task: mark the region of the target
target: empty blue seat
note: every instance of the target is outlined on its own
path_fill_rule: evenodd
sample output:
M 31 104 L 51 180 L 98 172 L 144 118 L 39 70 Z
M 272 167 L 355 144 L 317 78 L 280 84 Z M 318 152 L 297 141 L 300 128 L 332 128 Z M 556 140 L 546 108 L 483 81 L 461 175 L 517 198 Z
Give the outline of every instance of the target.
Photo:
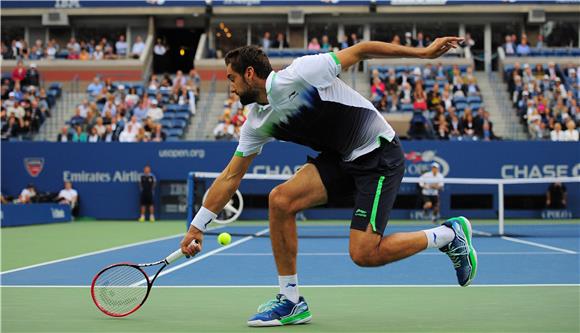
M 188 112 L 178 111 L 180 112 L 176 112 L 174 118 L 178 119 L 187 120 L 185 121 L 189 120 L 190 116 L 190 113 Z
M 456 109 L 461 112 L 467 107 L 467 104 L 465 103 L 456 103 Z
M 413 105 L 411 104 L 402 104 L 401 107 L 401 111 L 406 112 L 412 112 L 413 110 Z
M 163 128 L 171 128 L 173 124 L 171 119 L 161 119 L 160 121 L 160 125 L 161 124 Z
M 180 137 L 179 136 L 175 136 L 171 135 L 170 136 L 166 136 L 165 142 L 166 141 L 172 142 L 179 141 L 180 141 Z
M 466 103 L 466 98 L 462 96 L 455 96 L 453 99 L 454 102 L 457 103 Z
M 481 103 L 481 97 L 479 96 L 468 96 L 466 101 L 468 101 L 466 102 L 470 104 L 473 103 Z
M 168 136 L 179 136 L 179 137 L 183 135 L 183 129 L 179 128 L 170 128 L 172 129 L 168 129 L 167 132 Z
M 477 111 L 481 106 L 483 104 L 479 103 L 472 103 L 468 106 L 473 110 L 471 111 L 477 112 Z
M 173 119 L 172 123 L 172 127 L 175 128 L 179 128 L 183 129 L 184 128 L 187 126 L 187 121 L 186 121 L 182 119 Z
M 164 112 L 163 115 L 163 119 L 174 119 L 175 117 L 175 112 Z

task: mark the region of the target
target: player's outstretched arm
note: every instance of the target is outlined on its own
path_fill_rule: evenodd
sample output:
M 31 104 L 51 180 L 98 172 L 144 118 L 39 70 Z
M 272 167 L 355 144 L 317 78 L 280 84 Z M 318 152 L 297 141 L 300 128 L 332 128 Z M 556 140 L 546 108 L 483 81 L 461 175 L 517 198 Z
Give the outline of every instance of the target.
M 403 46 L 384 42 L 372 41 L 361 42 L 336 53 L 337 56 L 343 69 L 347 68 L 357 63 L 362 60 L 376 58 L 388 58 L 392 57 L 403 58 L 414 58 L 433 59 L 441 56 L 451 49 L 457 48 L 459 43 L 463 41 L 463 37 L 442 37 L 435 39 L 427 48 L 419 48 Z
M 210 211 L 209 214 L 220 212 L 230 200 L 240 184 L 242 179 L 252 162 L 256 154 L 245 157 L 234 156 L 227 166 L 209 188 L 207 196 L 202 207 L 194 219 L 195 221 L 201 217 L 197 215 Z M 181 249 L 184 254 L 191 256 L 201 251 L 201 246 L 203 239 L 203 231 L 196 227 L 192 224 L 181 242 Z M 190 245 L 195 238 L 199 243 L 191 247 Z M 207 218 L 208 225 L 212 218 Z

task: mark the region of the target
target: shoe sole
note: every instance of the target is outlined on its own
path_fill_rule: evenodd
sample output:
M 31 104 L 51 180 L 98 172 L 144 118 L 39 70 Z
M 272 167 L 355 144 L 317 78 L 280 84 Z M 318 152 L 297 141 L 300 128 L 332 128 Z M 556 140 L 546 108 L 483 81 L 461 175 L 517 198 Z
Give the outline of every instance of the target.
M 251 327 L 269 327 L 278 326 L 293 325 L 306 324 L 310 322 L 312 318 L 312 316 L 308 310 L 307 312 L 300 314 L 296 320 L 292 320 L 288 322 L 284 322 L 280 320 L 263 321 L 259 320 L 249 321 L 248 320 L 247 325 Z
M 469 259 L 471 267 L 472 268 L 470 274 L 469 278 L 465 284 L 461 287 L 466 287 L 470 285 L 473 279 L 475 278 L 477 270 L 477 254 L 472 244 L 472 229 L 470 221 L 466 217 L 460 216 L 458 220 L 463 232 L 466 236 L 466 240 L 468 244 L 469 252 Z

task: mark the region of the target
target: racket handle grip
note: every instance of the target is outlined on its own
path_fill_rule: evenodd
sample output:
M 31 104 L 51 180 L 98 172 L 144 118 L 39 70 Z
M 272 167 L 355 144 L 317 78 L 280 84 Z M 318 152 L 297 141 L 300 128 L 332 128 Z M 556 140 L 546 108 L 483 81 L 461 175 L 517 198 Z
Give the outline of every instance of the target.
M 170 254 L 165 260 L 168 263 L 166 264 L 170 264 L 174 262 L 184 256 L 184 255 L 181 251 L 181 249 L 179 249 Z M 194 239 L 191 244 L 198 244 L 198 241 Z

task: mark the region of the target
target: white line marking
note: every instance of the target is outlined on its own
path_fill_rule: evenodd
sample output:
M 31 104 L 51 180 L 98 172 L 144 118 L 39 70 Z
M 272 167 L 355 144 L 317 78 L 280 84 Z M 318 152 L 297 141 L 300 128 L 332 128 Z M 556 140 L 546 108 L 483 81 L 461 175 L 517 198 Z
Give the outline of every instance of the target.
M 170 268 L 160 273 L 158 277 L 166 275 L 174 271 L 200 261 L 210 256 L 223 251 L 230 249 L 234 247 L 242 244 L 256 237 L 264 234 L 269 232 L 269 227 L 258 232 L 253 235 L 245 237 L 232 243 L 229 245 L 218 248 L 204 254 L 198 257 L 196 257 L 179 265 Z
M 560 253 L 552 251 L 547 252 L 537 252 L 523 251 L 521 252 L 477 252 L 478 255 L 567 255 L 570 253 Z M 259 252 L 249 252 L 247 253 L 224 253 L 216 254 L 216 256 L 273 256 L 273 253 Z M 349 256 L 349 253 L 333 252 L 324 253 L 298 253 L 298 256 Z M 431 252 L 426 252 L 424 253 L 420 253 L 415 255 L 422 256 L 439 256 L 443 253 Z
M 457 285 L 300 285 L 300 288 L 461 288 Z M 279 288 L 279 285 L 208 285 L 186 286 L 162 286 L 153 286 L 153 288 L 168 289 L 231 289 L 270 288 Z M 476 285 L 471 284 L 469 288 L 507 287 L 580 287 L 580 284 L 486 284 Z M 90 285 L 22 285 L 1 285 L 0 288 L 90 288 Z
M 490 237 L 494 235 L 492 233 L 476 230 L 472 230 L 472 233 L 476 235 L 485 236 L 490 236 Z
M 62 262 L 81 258 L 104 253 L 118 250 L 152 243 L 166 240 L 178 237 L 182 237 L 184 233 L 163 237 L 129 244 L 110 248 L 96 251 L 90 252 L 83 254 L 50 261 L 32 265 L 5 271 L 0 272 L 0 276 L 6 274 L 20 271 L 48 265 Z M 223 228 L 226 226 L 217 226 L 209 229 L 207 231 Z
M 527 241 L 515 238 L 504 236 L 500 237 L 505 240 L 513 242 L 520 243 L 537 247 L 548 249 L 565 253 L 570 254 L 577 254 L 579 253 L 571 250 L 570 250 L 552 246 L 547 245 L 535 242 Z

